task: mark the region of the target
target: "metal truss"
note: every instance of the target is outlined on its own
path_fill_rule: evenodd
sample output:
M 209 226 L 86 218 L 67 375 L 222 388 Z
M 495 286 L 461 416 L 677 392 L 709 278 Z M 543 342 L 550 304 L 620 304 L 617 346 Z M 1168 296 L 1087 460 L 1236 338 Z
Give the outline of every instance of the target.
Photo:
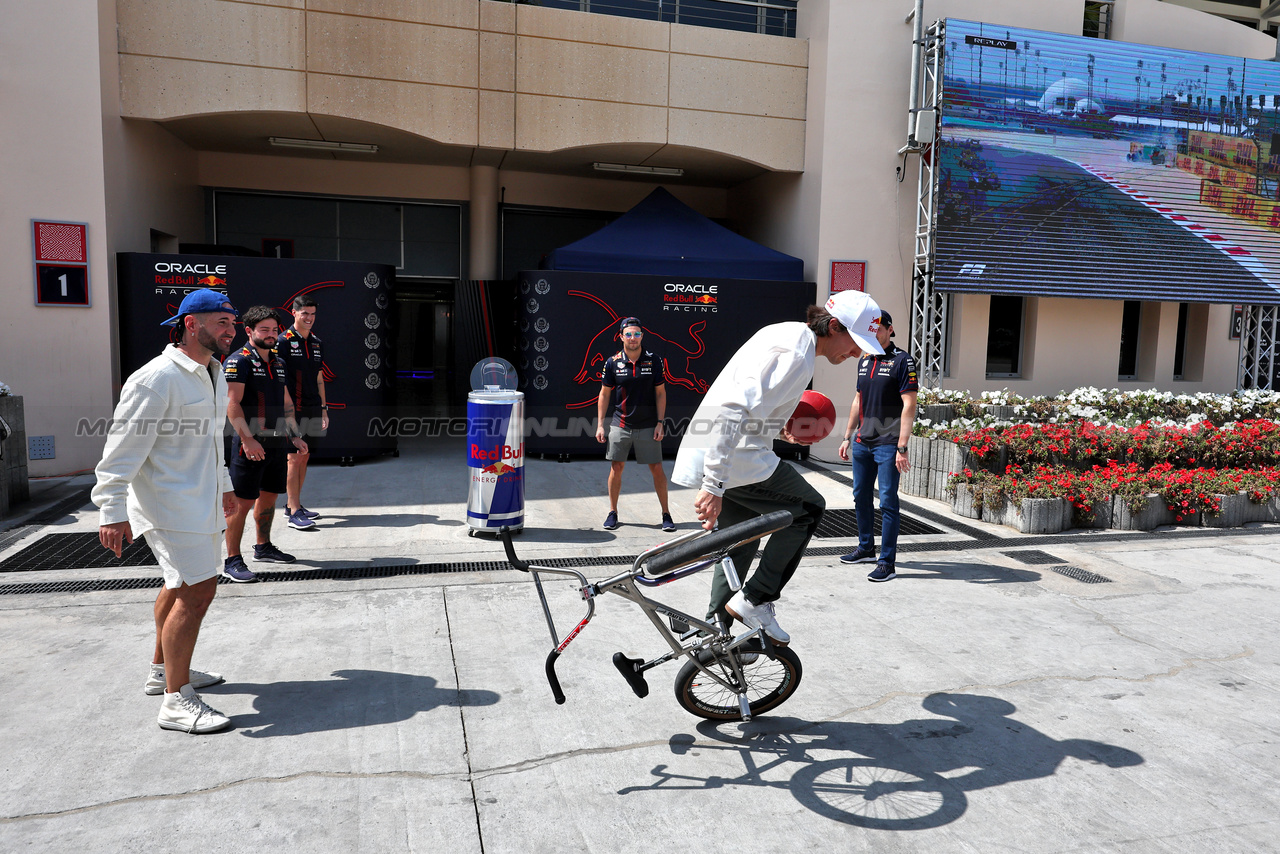
M 1261 306 L 1244 306 L 1240 344 L 1237 385 L 1238 389 L 1274 389 L 1277 366 L 1277 337 L 1280 332 L 1280 306 L 1265 305 Z
M 919 382 L 923 388 L 939 388 L 947 368 L 949 296 L 935 290 L 934 265 L 938 182 L 936 155 L 936 130 L 938 110 L 942 97 L 942 68 L 945 39 L 945 22 L 939 20 L 926 29 L 918 28 L 919 37 L 915 46 L 917 68 L 912 81 L 918 88 L 912 94 L 912 132 L 903 153 L 917 152 L 919 160 L 913 266 L 910 347 L 917 361 Z

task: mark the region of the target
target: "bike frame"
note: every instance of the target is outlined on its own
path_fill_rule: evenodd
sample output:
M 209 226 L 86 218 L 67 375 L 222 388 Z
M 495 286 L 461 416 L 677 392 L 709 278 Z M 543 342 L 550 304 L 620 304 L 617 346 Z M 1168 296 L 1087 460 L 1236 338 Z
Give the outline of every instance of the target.
M 731 588 L 736 591 L 742 587 L 727 549 L 722 549 L 666 574 L 655 577 L 645 575 L 645 565 L 653 557 L 678 545 L 703 536 L 703 531 L 690 532 L 646 551 L 637 557 L 630 569 L 593 584 L 580 571 L 540 566 L 518 559 L 515 554 L 509 529 L 505 527 L 500 532 L 509 561 L 516 569 L 530 573 L 533 577 L 551 636 L 553 647 L 546 660 L 545 671 L 557 704 L 564 704 L 565 698 L 554 669 L 557 658 L 582 631 L 594 616 L 594 598 L 610 592 L 636 604 L 647 616 L 669 647 L 665 654 L 643 663 L 622 659 L 634 666 L 634 676 L 629 676 L 615 655 L 615 663 L 640 697 L 648 693 L 641 674 L 655 667 L 681 657 L 688 658 L 701 673 L 740 697 L 744 720 L 751 720 L 745 692 L 745 678 L 737 657 L 727 654 L 759 637 L 763 654 L 771 655 L 772 644 L 761 629 L 751 629 L 738 636 L 730 635 L 724 626 L 700 619 L 646 596 L 639 587 L 660 587 L 722 563 Z M 540 577 L 543 573 L 575 577 L 586 606 L 586 614 L 562 641 L 558 638 L 554 621 Z M 699 659 L 708 650 L 718 659 L 727 659 L 732 668 L 737 686 L 707 667 Z M 661 616 L 685 623 L 689 629 L 677 636 L 662 620 Z

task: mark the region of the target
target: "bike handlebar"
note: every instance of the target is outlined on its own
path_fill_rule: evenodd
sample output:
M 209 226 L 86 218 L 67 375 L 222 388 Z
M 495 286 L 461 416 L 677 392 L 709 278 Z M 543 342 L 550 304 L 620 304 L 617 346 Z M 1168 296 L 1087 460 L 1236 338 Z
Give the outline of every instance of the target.
M 529 563 L 518 558 L 515 552 L 511 537 L 511 530 L 509 526 L 503 526 L 499 532 L 501 538 L 505 549 L 508 560 L 515 569 L 526 572 L 529 571 Z
M 565 704 L 566 698 L 562 690 L 555 671 L 555 664 L 560 654 L 558 650 L 553 649 L 549 654 L 545 663 L 545 672 L 555 700 L 556 704 Z

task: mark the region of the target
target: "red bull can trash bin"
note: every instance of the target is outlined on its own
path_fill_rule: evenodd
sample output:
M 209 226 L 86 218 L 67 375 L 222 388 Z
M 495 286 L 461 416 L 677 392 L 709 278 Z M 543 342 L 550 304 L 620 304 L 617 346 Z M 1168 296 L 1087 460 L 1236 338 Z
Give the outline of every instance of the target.
M 473 372 L 473 386 L 482 386 L 469 393 L 467 402 L 468 434 L 467 438 L 469 485 L 467 508 L 468 535 L 481 531 L 497 533 L 504 525 L 516 530 L 522 529 L 524 518 L 524 489 L 523 474 L 524 452 L 524 394 L 513 389 L 515 382 L 515 368 L 502 360 L 483 361 Z M 499 366 L 494 362 L 504 362 L 503 376 L 496 376 Z

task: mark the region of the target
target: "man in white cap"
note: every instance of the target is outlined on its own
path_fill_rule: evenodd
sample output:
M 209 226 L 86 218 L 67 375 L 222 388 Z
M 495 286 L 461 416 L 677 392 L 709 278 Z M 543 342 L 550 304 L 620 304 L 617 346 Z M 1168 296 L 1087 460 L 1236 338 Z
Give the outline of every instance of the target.
M 120 558 L 124 544 L 143 534 L 162 569 L 164 584 L 155 602 L 156 647 L 144 693 L 164 696 L 158 718 L 160 727 L 197 734 L 222 730 L 231 725 L 230 719 L 207 705 L 195 690 L 225 681 L 222 676 L 189 668 L 202 621 L 215 595 L 220 570 L 224 516 L 234 511 L 234 494 L 223 458 L 223 430 L 227 409 L 227 385 L 215 354 L 228 355 L 235 335 L 237 312 L 224 294 L 204 288 L 186 295 L 176 315 L 163 323 L 173 328 L 171 343 L 156 357 L 131 375 L 121 391 L 91 497 L 100 509 L 100 543 Z
M 759 329 L 734 355 L 707 392 L 684 436 L 675 462 L 672 481 L 699 490 L 694 504 L 698 519 L 707 531 L 783 509 L 793 514 L 793 525 L 770 536 L 755 573 L 745 576 L 758 547 L 754 541 L 730 554 L 746 582 L 735 595 L 719 568 L 714 574 L 708 620 L 735 618 L 752 628 L 762 628 L 774 642 L 789 643 L 790 637 L 777 623 L 773 604 L 794 573 L 826 507 L 824 500 L 791 465 L 783 465 L 771 448 L 775 435 L 796 442 L 784 428 L 812 379 L 816 357 L 822 356 L 835 365 L 868 353 L 884 353 L 876 338 L 881 311 L 866 293 L 849 291 L 834 294 L 823 307 L 809 306 L 805 322 L 782 322 Z

